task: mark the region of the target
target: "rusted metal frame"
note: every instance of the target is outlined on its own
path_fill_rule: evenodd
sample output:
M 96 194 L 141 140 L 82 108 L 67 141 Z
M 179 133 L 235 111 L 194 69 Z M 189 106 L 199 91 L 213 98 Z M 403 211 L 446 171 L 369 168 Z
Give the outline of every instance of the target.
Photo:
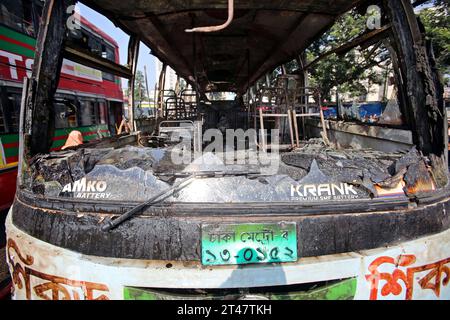
M 393 27 L 393 46 L 395 50 L 398 66 L 396 79 L 403 82 L 398 84 L 399 96 L 405 105 L 402 110 L 409 127 L 412 131 L 414 143 L 420 151 L 431 158 L 435 172 L 442 172 L 437 179 L 438 184 L 442 186 L 448 182 L 447 176 L 448 172 L 447 163 L 443 160 L 447 151 L 447 134 L 444 129 L 446 120 L 442 98 L 438 96 L 437 84 L 433 75 L 435 71 L 431 69 L 429 55 L 412 6 L 408 0 L 384 0 L 383 4 Z
M 264 96 L 264 92 L 274 92 L 277 97 L 279 91 L 284 91 L 285 95 L 285 99 L 287 96 L 287 89 L 282 87 L 263 87 L 259 89 L 257 87 L 258 92 L 257 95 L 262 98 Z M 268 101 L 272 104 L 271 99 L 272 101 L 272 95 L 270 95 L 270 100 Z
M 286 108 L 286 111 L 288 115 L 288 121 L 290 133 L 291 141 L 291 146 L 294 147 L 294 135 L 292 122 L 294 121 L 291 114 L 292 109 L 295 102 L 294 100 L 291 106 L 290 102 L 289 95 L 289 79 L 287 76 L 285 79 L 284 96 Z M 286 75 L 287 73 L 286 67 L 282 63 L 281 68 L 282 75 Z M 281 123 L 280 119 L 277 119 L 276 128 L 281 129 Z M 283 133 L 284 135 L 284 130 Z
M 291 139 L 291 146 L 294 147 L 295 147 L 294 134 L 294 129 L 292 124 L 294 120 L 293 121 L 292 114 L 292 110 L 289 110 L 288 108 L 287 113 L 288 120 L 289 126 L 289 132 Z
M 260 93 L 257 86 L 255 86 L 254 100 L 253 103 L 253 112 L 254 128 L 256 131 L 257 127 L 257 115 L 258 109 L 257 111 L 258 103 L 259 99 L 260 101 Z
M 30 148 L 26 142 L 30 138 L 31 122 L 30 111 L 27 104 L 27 94 L 29 90 L 30 82 L 29 78 L 25 77 L 23 81 L 22 94 L 21 104 L 20 108 L 19 131 L 19 148 L 18 155 L 19 157 L 18 162 L 18 166 L 17 185 L 16 189 L 22 188 L 24 181 L 24 170 L 27 166 L 26 158 L 25 155 L 28 154 L 28 150 L 25 152 L 26 148 Z
M 154 87 L 153 100 L 155 104 L 155 119 L 156 123 L 158 123 L 159 113 L 159 104 L 157 98 L 158 100 L 158 84 L 155 83 Z
M 264 130 L 264 115 L 262 110 L 260 107 L 259 111 L 260 127 L 260 134 L 262 142 L 262 147 L 263 151 L 265 151 L 267 150 L 266 139 Z
M 395 41 L 393 33 L 392 33 L 389 39 L 386 40 L 384 44 L 388 50 L 390 54 L 394 72 L 394 78 L 398 88 L 397 92 L 397 96 L 400 110 L 402 115 L 406 116 L 407 112 L 407 95 L 406 91 L 402 89 L 405 84 L 403 77 L 402 72 L 400 72 L 400 58 L 395 48 Z
M 165 78 L 166 72 L 165 72 L 163 77 L 163 81 L 164 87 L 163 85 L 164 90 L 162 90 L 161 94 L 161 98 L 163 103 L 164 111 L 164 117 L 167 121 L 169 118 L 169 112 L 175 110 L 175 119 L 177 116 L 177 112 L 179 101 L 179 99 L 176 94 L 175 90 L 171 89 L 165 89 Z M 174 108 L 170 108 L 168 107 L 172 105 L 176 106 Z
M 28 108 L 31 109 L 32 117 L 30 145 L 30 156 L 40 153 L 48 153 L 51 147 L 54 134 L 54 121 L 55 123 L 53 100 L 55 94 L 58 86 L 63 59 L 63 48 L 66 37 L 67 21 L 69 15 L 67 12 L 68 7 L 74 4 L 74 0 L 50 0 L 45 2 L 37 42 L 35 56 L 30 86 L 27 97 Z
M 129 110 L 128 108 L 130 130 L 135 132 L 136 128 L 134 114 L 135 99 L 134 95 L 135 83 L 139 53 L 140 40 L 138 36 L 132 35 L 129 40 L 128 51 L 128 65 L 132 73 L 131 77 L 129 80 Z
M 294 147 L 295 147 L 294 135 L 293 126 L 293 122 L 292 113 L 291 115 L 292 110 L 288 109 L 287 112 L 288 121 L 290 133 L 291 142 L 291 146 Z
M 274 118 L 275 116 L 275 129 L 280 129 L 281 127 L 281 119 L 275 114 L 271 114 Z M 267 88 L 271 88 L 269 87 L 271 86 L 269 73 L 267 73 L 265 77 L 265 80 Z M 284 90 L 285 95 L 286 107 L 289 111 L 288 103 L 288 99 L 287 90 L 288 89 Z M 272 96 L 269 96 L 270 100 L 272 99 Z M 277 90 L 275 90 L 276 94 L 277 97 Z M 281 98 L 280 101 L 281 103 Z
M 316 116 L 320 116 L 320 113 L 304 113 L 298 114 L 294 111 L 296 110 L 293 110 L 298 118 L 307 117 Z
M 268 118 L 278 118 L 285 117 L 288 115 L 286 114 L 277 114 L 271 113 L 269 114 L 263 114 L 263 117 Z
M 195 158 L 196 158 L 200 157 L 203 150 L 202 141 L 203 141 L 202 136 L 203 138 L 203 129 L 202 122 L 200 121 L 195 121 L 194 124 L 194 131 L 193 138 L 194 152 Z
M 292 111 L 296 140 L 296 146 L 299 147 L 300 145 L 297 122 L 297 118 L 302 118 L 302 121 L 306 117 L 316 116 L 320 116 L 322 128 L 322 137 L 327 145 L 329 142 L 326 125 L 325 119 L 323 114 L 321 97 L 319 92 L 316 96 L 317 99 L 316 103 L 319 109 L 319 113 L 303 113 L 297 114 L 294 108 Z M 307 99 L 310 96 L 315 96 L 314 92 L 310 93 L 307 93 L 308 90 L 315 90 L 315 88 L 308 87 L 304 87 L 300 89 L 304 92 L 297 95 Z M 307 107 L 308 103 L 305 103 L 304 106 Z
M 197 57 L 197 37 L 196 33 L 192 33 L 192 44 L 193 64 L 193 89 L 195 90 L 196 94 L 196 102 L 200 101 L 200 86 L 198 76 L 197 62 L 198 64 Z M 191 26 L 193 27 L 195 24 L 195 18 L 196 18 L 195 14 L 190 14 L 191 20 Z
M 147 69 L 146 65 L 144 65 L 144 69 L 145 83 L 147 95 L 149 105 L 150 107 L 150 93 L 148 83 L 147 73 Z
M 388 31 L 391 27 L 390 25 L 386 25 L 381 28 L 362 35 L 356 38 L 349 42 L 344 44 L 321 55 L 311 62 L 304 66 L 303 71 L 311 68 L 319 62 L 325 58 L 333 54 L 344 54 L 358 46 L 363 45 L 367 42 L 372 41 L 376 39 L 384 38 L 388 36 Z
M 158 107 L 158 112 L 160 112 L 163 118 L 165 118 L 164 103 L 164 99 L 163 95 L 165 83 L 165 74 L 167 66 L 167 64 L 163 62 L 162 68 L 160 72 L 158 86 L 158 103 L 157 101 Z
M 297 117 L 298 117 L 296 113 L 295 109 L 291 110 L 288 111 L 292 112 L 292 117 L 294 125 L 295 139 L 296 140 L 295 144 L 298 149 L 300 146 L 299 133 L 298 128 Z
M 139 16 L 124 15 L 120 15 L 120 20 L 132 20 L 145 19 L 152 14 L 156 14 L 159 16 L 187 13 L 195 11 L 206 10 L 212 9 L 213 10 L 221 9 L 226 10 L 228 9 L 228 3 L 224 1 L 223 2 L 217 1 L 199 5 L 199 3 L 192 4 L 191 6 L 187 5 L 177 7 L 173 4 L 167 5 L 166 1 L 158 1 L 164 4 L 164 8 L 152 13 L 145 12 Z M 324 10 L 307 2 L 303 3 L 300 3 L 293 1 L 287 4 L 284 2 L 277 2 L 279 6 L 268 6 L 264 3 L 257 4 L 253 1 L 247 1 L 245 2 L 237 2 L 239 3 L 234 5 L 237 10 L 247 10 L 251 9 L 262 10 L 269 10 L 275 12 L 295 11 L 302 12 L 309 12 L 315 14 L 324 14 Z M 336 7 L 326 7 L 327 14 L 338 15 L 348 11 L 357 5 L 356 4 L 362 1 L 366 1 L 371 2 L 368 0 L 349 0 L 349 4 L 344 7 L 340 6 Z M 81 2 L 92 8 L 99 12 L 104 8 L 97 5 L 95 0 L 81 0 Z M 272 3 L 276 3 L 273 0 Z
M 197 99 L 197 92 L 191 89 L 183 89 L 179 94 L 178 99 L 184 103 L 186 108 L 187 105 L 190 109 L 186 111 L 188 115 L 189 119 L 196 116 L 197 108 L 198 101 L 196 100 L 193 102 L 194 101 L 190 101 L 186 102 L 186 98 L 190 98 L 195 97 L 195 99 Z M 193 104 L 195 104 L 195 106 L 193 109 Z M 195 110 L 195 115 L 194 113 Z
M 115 75 L 127 79 L 131 79 L 132 75 L 132 71 L 128 68 L 113 62 L 109 60 L 94 54 L 85 50 L 80 49 L 70 43 L 66 43 L 64 50 L 64 57 L 73 61 L 95 69 Z
M 255 87 L 250 87 L 250 93 L 252 100 L 251 110 L 249 112 L 253 114 L 249 117 L 252 117 L 253 119 L 253 127 L 256 131 L 257 127 L 257 119 L 256 115 L 257 111 L 256 111 L 258 99 L 258 95 Z
M 320 117 L 322 126 L 322 137 L 325 143 L 325 144 L 329 145 L 330 143 L 328 138 L 328 134 L 326 126 L 326 124 L 322 108 L 322 101 L 321 96 L 319 91 L 317 98 L 318 99 L 317 103 L 319 108 Z
M 300 70 L 303 70 L 302 74 L 301 72 L 302 80 L 302 87 L 306 88 L 307 86 L 308 88 L 308 72 L 305 67 L 307 63 L 307 60 L 306 53 L 304 50 L 297 58 L 297 60 Z
M 426 45 L 431 68 L 432 72 L 432 77 L 435 84 L 435 88 L 438 99 L 438 105 L 442 105 L 441 109 L 444 115 L 444 127 L 443 126 L 444 144 L 443 148 L 444 150 L 443 156 L 436 160 L 442 164 L 440 167 L 443 168 L 445 167 L 445 171 L 440 174 L 447 176 L 449 154 L 445 151 L 448 147 L 447 141 L 449 141 L 448 134 L 448 130 L 450 122 L 448 119 L 446 109 L 444 97 L 444 87 L 442 82 L 442 78 L 438 68 L 432 45 L 432 40 L 426 41 Z M 432 154 L 431 159 L 435 158 Z
M 294 136 L 294 132 L 292 123 L 293 119 L 291 114 L 291 110 L 287 110 L 287 114 L 264 114 L 262 110 L 263 109 L 259 109 L 260 129 L 260 133 L 262 141 L 262 148 L 265 152 L 267 149 L 267 143 L 265 137 L 264 130 L 264 118 L 277 118 L 275 119 L 284 118 L 288 117 L 289 131 L 290 129 L 291 146 L 294 147 L 295 145 Z
M 309 85 L 308 70 L 305 69 L 307 62 L 306 52 L 304 50 L 297 58 L 298 63 L 299 67 L 299 71 L 301 78 L 301 88 L 299 97 L 298 101 L 301 105 L 305 105 L 305 106 L 309 104 L 309 95 L 308 97 L 307 92 Z M 303 132 L 306 132 L 306 124 L 303 118 L 301 120 L 301 124 Z M 294 110 L 295 112 L 295 107 Z
M 172 96 L 174 97 L 170 97 L 165 100 L 165 107 L 166 119 L 172 119 L 179 120 L 182 118 L 179 114 L 180 109 L 179 104 L 179 98 L 178 100 L 176 96 Z M 170 114 L 173 117 L 169 117 Z M 172 113 L 174 112 L 175 114 Z
M 247 117 L 247 126 L 248 130 L 250 128 L 251 112 L 250 100 L 252 100 L 252 104 L 253 102 L 254 104 L 252 88 L 250 88 L 250 82 L 249 84 L 250 78 L 250 51 L 248 47 L 246 50 L 247 70 Z

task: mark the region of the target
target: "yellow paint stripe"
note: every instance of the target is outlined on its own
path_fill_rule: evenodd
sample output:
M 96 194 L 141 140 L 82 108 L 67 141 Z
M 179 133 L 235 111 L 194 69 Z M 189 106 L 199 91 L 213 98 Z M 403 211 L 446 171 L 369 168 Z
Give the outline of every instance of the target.
M 0 163 L 0 170 L 9 169 L 15 167 L 19 166 L 18 165 L 18 162 L 14 162 L 14 163 L 7 164 L 5 165 L 1 165 Z

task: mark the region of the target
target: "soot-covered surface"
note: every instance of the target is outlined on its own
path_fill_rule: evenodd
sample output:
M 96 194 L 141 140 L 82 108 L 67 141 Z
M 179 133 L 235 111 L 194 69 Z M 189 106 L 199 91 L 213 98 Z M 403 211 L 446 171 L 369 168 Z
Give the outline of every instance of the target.
M 159 193 L 170 189 L 172 185 L 188 177 L 194 173 L 209 172 L 207 177 L 199 177 L 186 187 L 179 191 L 166 197 L 165 202 L 211 202 L 218 203 L 275 202 L 368 199 L 385 195 L 408 196 L 425 191 L 432 191 L 435 187 L 428 165 L 428 160 L 414 148 L 407 154 L 389 154 L 371 150 L 336 150 L 325 145 L 321 140 L 313 139 L 302 148 L 293 152 L 262 156 L 262 154 L 251 151 L 245 151 L 234 153 L 206 153 L 189 162 L 180 163 L 179 150 L 174 148 L 148 148 L 128 146 L 120 149 L 80 149 L 75 151 L 59 152 L 37 157 L 33 160 L 31 190 L 36 194 L 49 197 L 63 197 L 87 199 L 99 199 L 115 201 L 145 201 Z M 336 191 L 342 190 L 343 197 L 336 197 Z M 400 193 L 391 191 L 400 188 Z M 234 161 L 228 161 L 231 154 Z

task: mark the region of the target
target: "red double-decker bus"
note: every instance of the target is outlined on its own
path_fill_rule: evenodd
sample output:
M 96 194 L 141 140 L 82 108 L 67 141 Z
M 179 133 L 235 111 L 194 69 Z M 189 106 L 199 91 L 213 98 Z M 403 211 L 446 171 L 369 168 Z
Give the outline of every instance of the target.
M 19 141 L 18 137 L 19 117 L 23 77 L 31 75 L 37 34 L 43 3 L 38 0 L 1 0 L 0 5 L 0 211 L 9 207 L 13 200 L 16 188 L 16 183 Z M 63 145 L 69 133 L 74 129 L 83 133 L 84 142 L 110 135 L 115 133 L 117 126 L 122 120 L 123 97 L 120 78 L 110 74 L 93 69 L 65 59 L 62 68 L 59 86 L 54 102 L 56 131 L 53 140 L 52 150 L 59 150 Z M 71 31 L 69 38 L 79 46 L 112 61 L 119 63 L 119 50 L 117 42 L 81 16 L 81 27 Z

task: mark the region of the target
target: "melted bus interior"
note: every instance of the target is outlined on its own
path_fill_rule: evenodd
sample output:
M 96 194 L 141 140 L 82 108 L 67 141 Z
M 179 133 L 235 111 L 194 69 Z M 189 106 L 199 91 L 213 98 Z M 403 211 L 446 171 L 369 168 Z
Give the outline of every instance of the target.
M 293 75 L 283 72 L 272 82 L 261 85 L 266 75 L 279 66 L 294 59 L 302 66 L 302 52 L 332 25 L 339 16 L 351 9 L 366 11 L 368 1 L 282 1 L 234 1 L 234 19 L 230 26 L 218 32 L 198 33 L 184 31 L 195 27 L 215 25 L 227 19 L 227 1 L 137 1 L 85 0 L 85 4 L 102 13 L 131 35 L 129 64 L 131 80 L 136 57 L 133 42 L 142 41 L 152 49 L 152 53 L 174 69 L 178 75 L 186 80 L 192 90 L 166 91 L 160 84 L 157 116 L 150 130 L 114 137 L 63 151 L 46 152 L 45 140 L 24 140 L 29 143 L 22 189 L 39 197 L 122 203 L 142 202 L 165 191 L 164 203 L 270 203 L 308 204 L 370 202 L 414 203 L 445 188 L 448 182 L 446 123 L 439 82 L 432 66 L 432 56 L 424 42 L 416 20 L 411 18 L 412 4 L 408 1 L 376 1 L 383 9 L 383 22 L 386 27 L 374 32 L 367 30 L 354 44 L 371 46 L 382 41 L 389 44 L 396 73 L 398 97 L 396 107 L 403 119 L 401 124 L 346 121 L 323 116 L 324 104 L 317 89 L 308 87 L 304 70 L 300 67 Z M 219 136 L 214 141 L 226 138 L 228 129 L 254 130 L 254 135 L 246 136 L 238 148 L 234 139 L 224 150 L 205 152 L 209 141 L 203 135 L 209 129 L 218 129 Z M 177 183 L 200 172 L 208 173 L 182 189 L 172 192 Z M 418 59 L 417 52 L 407 49 L 402 41 L 419 44 L 425 55 Z M 45 113 L 38 94 L 31 102 L 34 114 Z M 30 126 L 31 135 L 49 131 L 50 123 Z M 405 75 L 411 72 L 410 60 L 428 72 L 418 72 L 405 80 Z M 115 74 L 127 73 L 118 67 L 98 65 Z M 99 193 L 94 184 L 99 181 L 106 182 L 107 191 Z M 56 54 L 67 52 L 60 40 Z M 71 48 L 77 48 L 80 58 L 83 49 L 72 43 Z M 44 71 L 47 61 L 37 61 Z M 73 2 L 64 0 L 61 10 Z M 181 161 L 186 153 L 188 161 Z M 84 57 L 84 62 L 94 59 Z

